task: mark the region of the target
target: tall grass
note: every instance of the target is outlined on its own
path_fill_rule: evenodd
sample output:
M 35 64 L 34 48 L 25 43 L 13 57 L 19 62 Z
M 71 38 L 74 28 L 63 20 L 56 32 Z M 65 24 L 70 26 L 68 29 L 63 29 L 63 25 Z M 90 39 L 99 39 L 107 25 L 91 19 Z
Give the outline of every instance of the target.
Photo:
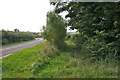
M 42 54 L 43 52 L 42 56 L 40 56 L 38 60 L 33 67 L 33 76 L 31 77 L 40 78 L 117 78 L 118 69 L 117 64 L 112 63 L 111 65 L 111 63 L 97 62 L 91 62 L 89 58 L 85 58 L 81 53 L 80 55 L 80 52 L 75 50 L 73 46 L 75 45 L 68 42 L 67 42 L 68 44 L 67 48 L 66 46 L 66 51 L 61 52 L 59 51 L 55 48 L 51 47 L 47 45 L 47 51 L 45 46 L 45 48 L 44 47 Z M 44 50 L 45 49 L 45 53 Z
M 117 78 L 118 71 L 118 67 L 117 64 L 113 63 L 96 62 L 92 62 L 89 58 L 85 58 L 84 55 L 81 54 L 79 50 L 75 50 L 74 48 L 75 46 L 73 43 L 69 42 L 67 42 L 67 46 L 65 46 L 65 50 L 64 51 L 60 51 L 53 46 L 51 46 L 48 42 L 44 42 L 40 44 L 33 47 L 22 50 L 15 53 L 5 58 L 3 58 L 3 73 L 2 77 L 5 78 Z

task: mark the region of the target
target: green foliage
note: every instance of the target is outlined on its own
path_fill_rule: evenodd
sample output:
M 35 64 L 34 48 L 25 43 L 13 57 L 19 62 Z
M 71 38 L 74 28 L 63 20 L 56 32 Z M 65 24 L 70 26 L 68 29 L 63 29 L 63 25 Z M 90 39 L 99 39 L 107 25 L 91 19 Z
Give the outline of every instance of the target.
M 101 61 L 99 60 L 103 61 L 104 61 L 104 60 L 108 62 L 108 61 L 117 62 L 118 58 L 118 54 L 117 56 L 118 52 L 118 47 L 114 44 L 116 43 L 111 42 L 113 43 L 109 43 L 107 44 L 103 42 L 96 39 L 90 38 L 89 37 L 88 41 L 87 41 L 82 45 L 81 49 L 81 53 L 85 55 L 87 57 L 92 57 L 90 58 L 94 61 Z
M 113 66 L 116 65 L 118 65 L 113 63 L 107 64 L 109 63 L 95 62 L 91 62 L 89 58 L 84 59 L 82 54 L 79 53 L 79 51 L 75 51 L 74 48 L 71 48 L 75 45 L 71 43 L 73 42 L 67 42 L 68 46 L 66 49 L 67 49 L 67 51 L 63 51 L 61 52 L 56 49 L 55 47 L 54 51 L 51 46 L 46 46 L 48 47 L 43 48 L 42 54 L 38 60 L 33 67 L 33 76 L 31 77 L 40 78 L 117 78 L 117 66 Z M 48 49 L 46 52 L 44 52 L 45 48 Z M 113 64 L 115 65 L 110 65 Z
M 67 44 L 66 51 L 62 52 L 55 48 L 56 47 L 51 47 L 51 46 L 48 42 L 44 42 L 35 46 L 16 52 L 13 54 L 2 59 L 2 67 L 3 71 L 2 76 L 4 78 L 117 78 L 117 75 L 118 67 L 116 63 L 113 63 L 93 62 L 90 61 L 90 58 L 84 58 L 83 54 L 80 54 L 80 51 L 76 51 L 74 48 L 74 43 L 70 42 L 67 41 Z
M 37 38 L 41 38 L 41 32 L 33 32 L 33 33 L 36 39 Z
M 65 37 L 65 40 L 69 40 L 71 37 L 70 33 L 69 35 L 68 33 Z
M 66 34 L 65 23 L 65 22 L 62 17 L 58 15 L 53 12 L 48 12 L 47 17 L 47 23 L 46 28 L 45 28 L 43 33 L 42 34 L 43 37 L 52 43 L 52 45 L 56 46 L 56 47 L 61 49 L 63 47 L 64 43 L 64 39 Z
M 71 2 L 64 4 L 61 3 L 63 2 L 58 2 L 60 3 L 56 3 L 56 7 L 55 12 L 59 14 L 60 13 L 64 11 L 67 11 L 68 13 L 66 16 L 66 18 L 69 18 L 67 26 L 71 26 L 71 29 L 77 29 L 79 32 L 79 34 L 74 35 L 73 40 L 74 38 L 73 43 L 74 41 L 78 49 L 81 49 L 81 53 L 84 54 L 94 55 L 94 57 L 96 60 L 107 58 L 116 60 L 116 59 L 120 52 L 119 47 L 120 49 L 120 18 L 120 3 L 115 3 L 117 2 L 111 3 L 87 3 L 75 2 Z
M 70 41 L 74 42 L 76 46 L 76 49 L 81 49 L 81 48 L 83 44 L 83 42 L 84 44 L 86 40 L 87 42 L 88 37 L 84 35 L 78 33 L 76 34 L 72 34 L 71 39 L 70 37 Z
M 80 50 L 81 54 L 85 55 L 83 56 L 85 57 L 89 57 L 92 59 L 90 60 L 97 61 L 104 61 L 109 62 L 107 61 L 117 62 L 118 58 L 119 44 L 115 43 L 117 42 L 106 43 L 104 39 L 105 36 L 104 31 L 98 32 L 100 31 L 95 31 L 95 32 L 97 35 L 93 37 L 88 37 L 87 35 L 79 34 L 74 34 L 74 35 L 72 34 L 70 39 L 69 40 L 73 42 L 76 46 L 76 48 L 74 49 Z
M 64 6 L 64 5 L 61 7 L 59 9 L 59 6 L 56 10 L 57 14 L 58 13 L 60 9 L 60 11 L 66 11 L 64 10 L 68 11 L 68 15 L 67 13 L 66 18 L 70 18 L 69 22 L 68 20 L 68 25 L 71 26 L 71 29 L 78 29 L 80 33 L 82 33 L 88 36 L 92 36 L 90 37 L 97 35 L 93 32 L 97 30 L 99 31 L 103 31 L 104 29 L 105 33 L 110 34 L 106 36 L 106 41 L 108 42 L 115 41 L 119 41 L 120 35 L 119 28 L 120 30 L 119 24 L 120 26 L 119 12 L 120 14 L 120 3 L 74 3 L 72 2 L 70 3 L 69 4 Z M 112 10 L 113 9 L 115 10 Z
M 28 32 L 19 32 L 17 29 L 16 32 L 11 31 L 7 31 L 3 30 L 1 31 L 0 31 L 2 34 L 2 45 L 5 45 L 6 44 L 18 42 L 30 40 L 34 39 L 34 35 L 32 33 Z

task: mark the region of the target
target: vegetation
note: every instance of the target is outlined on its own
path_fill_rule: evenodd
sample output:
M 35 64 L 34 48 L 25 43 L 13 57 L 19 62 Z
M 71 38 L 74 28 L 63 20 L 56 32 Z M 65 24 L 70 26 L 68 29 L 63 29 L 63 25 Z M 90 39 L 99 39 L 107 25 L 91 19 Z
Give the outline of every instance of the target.
M 29 48 L 24 49 L 20 51 L 14 53 L 6 57 L 2 58 L 2 77 L 5 78 L 27 78 L 31 76 L 31 72 L 33 64 L 34 64 L 41 54 L 40 54 L 42 50 L 42 46 L 43 46 L 47 43 L 45 42 L 44 42 L 40 44 Z
M 71 44 L 71 42 L 67 42 L 68 47 L 67 45 L 66 50 L 67 51 L 64 51 L 60 52 L 60 51 L 56 49 L 52 50 L 52 48 L 49 48 L 51 47 L 47 45 L 47 49 L 46 53 L 44 53 L 44 49 L 43 52 L 44 54 L 39 58 L 38 62 L 34 65 L 33 70 L 34 68 L 33 72 L 35 77 L 39 78 L 43 77 L 41 78 L 117 78 L 117 71 L 118 67 L 114 65 L 114 66 L 108 63 L 100 62 L 96 62 L 94 63 L 90 61 L 90 58 L 84 58 L 84 56 L 74 49 L 75 45 L 76 44 Z M 116 63 L 112 63 L 112 64 L 116 64 L 117 65 Z
M 40 36 L 41 32 L 33 32 L 35 38 L 42 38 Z
M 55 12 L 58 14 L 64 11 L 66 11 L 69 13 L 65 16 L 67 20 L 68 17 L 70 19 L 67 21 L 67 25 L 70 26 L 71 29 L 78 29 L 76 30 L 80 33 L 73 36 L 73 42 L 78 45 L 76 46 L 80 51 L 81 49 L 80 53 L 84 54 L 89 57 L 91 57 L 91 59 L 96 61 L 103 60 L 109 59 L 111 62 L 111 60 L 115 61 L 119 59 L 120 47 L 119 45 L 120 43 L 120 18 L 119 20 L 120 12 L 120 4 L 118 3 L 85 3 L 75 2 L 65 3 L 60 2 L 56 3 L 51 3 L 54 5 L 56 4 L 56 7 Z M 115 10 L 112 10 L 113 9 Z
M 74 78 L 118 78 L 118 61 L 120 58 L 119 54 L 120 52 L 120 45 L 119 47 L 120 39 L 120 18 L 119 20 L 120 12 L 120 4 L 118 3 L 72 3 L 74 2 L 66 3 L 62 4 L 64 3 L 58 2 L 60 3 L 52 3 L 53 5 L 57 4 L 56 5 L 55 11 L 51 12 L 48 12 L 47 17 L 47 24 L 45 28 L 44 26 L 44 32 L 42 33 L 42 37 L 48 40 L 48 42 L 44 42 L 40 44 L 33 47 L 22 50 L 15 53 L 7 57 L 3 58 L 3 78 L 22 78 Z M 70 34 L 66 35 L 66 25 L 71 27 L 71 29 L 77 29 L 78 33 Z M 67 21 L 62 20 L 64 19 L 58 14 L 64 11 L 68 11 L 68 14 L 66 15 L 66 19 L 69 18 Z
M 62 49 L 64 45 L 64 39 L 66 34 L 65 23 L 65 22 L 62 17 L 58 15 L 53 12 L 48 12 L 47 17 L 47 21 L 46 28 L 44 28 L 44 32 L 42 34 L 44 38 L 51 42 L 51 44 L 60 49 Z
M 79 59 L 80 59 L 81 62 L 81 56 L 85 59 L 91 60 L 90 61 L 86 62 L 88 64 L 96 63 L 94 65 L 99 64 L 99 68 L 101 64 L 102 67 L 103 66 L 107 64 L 107 65 L 115 63 L 115 66 L 118 66 L 118 61 L 120 58 L 119 54 L 120 52 L 119 48 L 120 48 L 119 44 L 120 40 L 120 33 L 119 31 L 120 27 L 119 11 L 120 13 L 119 7 L 120 9 L 120 4 L 118 3 L 76 3 L 72 2 L 68 3 L 57 2 L 59 3 L 53 3 L 51 4 L 56 5 L 55 12 L 55 14 L 60 15 L 58 14 L 64 11 L 66 11 L 69 13 L 64 17 L 69 18 L 65 24 L 67 24 L 68 27 L 69 25 L 72 30 L 77 29 L 78 33 L 70 35 L 67 35 L 65 39 L 69 41 L 74 44 L 75 44 L 72 55 L 75 55 L 75 50 L 79 54 L 77 59 Z M 41 63 L 42 60 L 41 59 L 39 63 L 38 61 L 38 67 L 40 67 L 35 69 L 37 69 L 39 77 L 48 77 L 49 74 L 49 77 L 56 77 L 56 76 L 60 77 L 60 75 L 57 75 L 57 73 L 54 75 L 51 74 L 56 72 L 54 71 L 49 69 L 53 68 L 56 63 L 53 62 L 57 59 L 59 63 L 59 57 L 55 57 L 55 59 L 51 62 L 54 64 L 50 65 L 51 64 L 50 60 L 47 62 L 46 63 L 47 59 L 43 60 L 46 61 Z M 92 74 L 89 77 L 89 73 L 85 76 L 82 75 L 81 77 L 79 74 L 79 77 L 91 78 L 96 77 L 107 77 L 109 73 L 113 73 L 111 72 L 109 72 L 104 74 L 104 70 L 102 75 L 101 72 L 98 72 L 98 74 L 94 73 L 90 73 Z M 70 53 L 69 51 L 64 53 L 63 49 L 61 53 L 60 51 L 54 53 L 54 56 L 59 52 L 60 55 L 64 55 L 65 57 L 65 54 Z M 77 75 L 77 72 L 74 73 L 74 70 L 73 73 L 71 73 L 71 76 L 65 76 L 66 74 L 61 76 L 69 77 L 73 77 L 72 76 L 76 77 L 78 76 L 74 76 L 75 74 Z M 64 74 L 65 71 L 61 72 L 61 70 L 59 67 L 57 71 L 62 74 L 62 73 Z M 115 71 L 115 74 L 117 78 L 117 68 L 115 69 L 114 67 L 113 71 Z M 50 26 L 46 26 L 46 27 L 51 29 L 54 31 L 55 29 Z M 39 72 L 38 69 L 44 69 L 43 72 Z M 66 50 L 65 45 L 59 45 L 62 46 Z M 41 66 L 46 66 L 44 65 L 48 64 L 48 67 L 43 67 Z M 92 66 L 94 69 L 98 71 L 95 67 Z M 49 37 L 53 37 L 53 35 L 49 35 Z M 52 21 L 48 24 L 52 24 L 53 20 Z M 47 34 L 48 32 L 47 33 L 46 31 L 42 32 Z M 58 36 L 60 34 L 54 34 Z M 65 59 L 69 61 L 71 59 Z M 67 61 L 65 61 L 65 64 L 67 64 Z M 53 49 L 51 49 L 48 53 L 52 50 Z M 64 62 L 64 58 L 61 62 L 63 61 Z M 63 30 L 58 29 L 61 31 Z M 53 44 L 56 45 L 57 43 Z M 88 68 L 91 70 L 93 69 Z M 111 9 L 115 8 L 114 9 L 114 10 Z M 88 65 L 86 66 L 91 66 L 89 65 Z M 79 69 L 77 70 L 78 72 L 79 70 Z M 48 75 L 45 74 L 49 73 L 48 74 Z M 61 64 L 60 67 L 62 66 Z M 54 19 L 53 17 L 52 19 Z M 52 32 L 51 30 L 50 32 Z M 50 54 L 52 54 L 51 52 Z M 62 64 L 64 64 L 63 62 Z M 75 70 L 77 69 L 73 69 Z M 70 72 L 69 70 L 68 72 Z M 58 42 L 59 44 L 59 41 Z M 78 60 L 76 62 L 78 61 L 79 62 Z M 44 64 L 45 63 L 47 64 Z M 87 71 L 87 68 L 86 69 Z M 95 76 L 96 75 L 98 76 Z
M 51 47 L 51 44 L 48 42 L 44 42 L 40 44 L 30 48 L 24 49 L 20 51 L 14 53 L 9 56 L 2 59 L 3 61 L 2 63 L 3 73 L 2 77 L 5 78 L 117 78 L 117 72 L 118 67 L 114 65 L 117 65 L 117 63 L 112 63 L 96 62 L 92 62 L 91 63 L 90 58 L 84 58 L 84 56 L 83 55 L 78 52 L 80 51 L 75 50 L 75 44 L 71 42 L 67 41 L 66 43 L 67 45 L 65 51 L 60 51 L 56 48 L 55 47 Z
M 15 29 L 14 33 L 13 31 L 6 31 L 4 30 L 0 31 L 0 34 L 2 32 L 1 36 L 2 34 L 2 45 L 14 43 L 24 41 L 30 40 L 34 39 L 34 35 L 32 33 L 28 32 L 18 32 L 20 31 Z

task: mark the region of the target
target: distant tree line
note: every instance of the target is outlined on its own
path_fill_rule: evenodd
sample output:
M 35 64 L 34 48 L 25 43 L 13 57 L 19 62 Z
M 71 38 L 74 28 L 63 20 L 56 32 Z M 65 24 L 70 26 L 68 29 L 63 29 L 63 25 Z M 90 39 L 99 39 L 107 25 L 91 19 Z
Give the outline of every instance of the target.
M 11 31 L 1 30 L 0 33 L 3 33 L 1 34 L 2 38 L 2 45 L 10 43 L 12 43 L 24 41 L 31 40 L 35 38 L 34 34 L 30 32 L 21 32 L 17 29 L 13 30 L 15 31 Z

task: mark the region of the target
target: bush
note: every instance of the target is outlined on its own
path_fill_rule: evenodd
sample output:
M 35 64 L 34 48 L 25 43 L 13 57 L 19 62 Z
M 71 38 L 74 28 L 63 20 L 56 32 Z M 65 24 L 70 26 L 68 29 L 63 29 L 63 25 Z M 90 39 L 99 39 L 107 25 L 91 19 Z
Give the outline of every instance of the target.
M 65 40 L 69 40 L 70 39 L 72 35 L 70 34 L 68 34 L 65 36 Z
M 96 36 L 93 37 L 89 37 L 86 35 L 81 34 L 83 33 L 79 34 L 81 33 L 77 34 L 71 34 L 71 36 L 70 40 L 76 44 L 76 49 L 81 51 L 79 52 L 84 55 L 86 57 L 92 58 L 91 59 L 91 60 L 96 61 L 104 60 L 105 61 L 113 61 L 117 60 L 116 61 L 118 60 L 119 46 L 118 42 L 115 41 L 111 42 L 108 43 L 104 38 L 106 38 L 105 34 L 106 35 L 105 33 L 104 35 L 104 31 L 100 31 L 99 33 L 99 31 L 95 31 Z
M 114 43 L 109 43 L 107 44 L 101 41 L 101 42 L 96 39 L 89 39 L 89 40 L 85 42 L 82 46 L 81 51 L 82 54 L 88 55 L 89 58 L 90 56 L 92 60 L 97 60 L 98 61 L 102 59 L 108 59 L 108 58 L 112 60 L 113 59 L 117 59 L 117 52 L 118 54 L 117 48 Z
M 75 43 L 76 44 L 76 48 L 79 49 L 81 49 L 82 45 L 86 42 L 84 41 L 87 41 L 87 36 L 86 35 L 78 34 L 73 34 L 71 38 L 71 41 Z

